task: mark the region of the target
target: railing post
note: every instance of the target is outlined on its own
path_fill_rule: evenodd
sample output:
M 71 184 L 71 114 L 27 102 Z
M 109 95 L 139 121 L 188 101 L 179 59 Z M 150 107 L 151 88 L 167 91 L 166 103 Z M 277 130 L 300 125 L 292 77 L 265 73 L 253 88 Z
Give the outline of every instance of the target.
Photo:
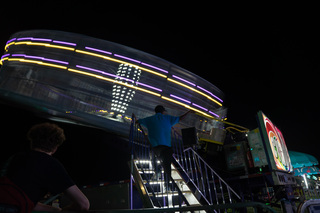
M 130 170 L 132 173 L 133 169 L 134 165 L 133 166 L 134 157 L 133 152 L 134 154 L 133 148 L 134 150 L 134 142 L 133 144 L 134 138 L 134 131 L 135 117 L 133 113 L 132 116 L 130 130 L 130 135 L 129 139 L 131 150 L 131 155 Z M 130 177 L 130 208 L 132 211 L 133 207 L 133 176 L 131 173 Z

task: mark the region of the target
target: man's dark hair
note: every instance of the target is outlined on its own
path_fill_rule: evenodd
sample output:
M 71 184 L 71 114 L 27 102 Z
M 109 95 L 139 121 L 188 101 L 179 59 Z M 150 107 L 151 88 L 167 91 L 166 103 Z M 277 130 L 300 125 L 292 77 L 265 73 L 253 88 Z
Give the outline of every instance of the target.
M 65 137 L 64 132 L 60 127 L 55 124 L 49 123 L 42 123 L 40 124 L 35 125 L 28 131 L 27 136 L 28 140 L 29 139 L 31 147 L 31 149 L 35 149 L 36 148 L 46 152 L 51 152 L 53 151 L 65 141 Z
M 157 105 L 155 108 L 155 113 L 161 113 L 165 111 L 166 111 L 164 107 L 161 105 Z

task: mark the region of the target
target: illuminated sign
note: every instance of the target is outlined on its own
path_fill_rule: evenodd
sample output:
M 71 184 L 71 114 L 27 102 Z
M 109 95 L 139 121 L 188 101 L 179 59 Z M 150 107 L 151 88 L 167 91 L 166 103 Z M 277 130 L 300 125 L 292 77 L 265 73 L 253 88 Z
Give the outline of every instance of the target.
M 262 112 L 258 112 L 258 117 L 260 121 L 260 125 L 262 134 L 268 153 L 270 160 L 271 165 L 273 169 L 291 172 L 292 171 L 292 167 L 289 155 L 285 141 L 283 136 L 280 130 L 273 124 L 269 118 L 265 116 Z

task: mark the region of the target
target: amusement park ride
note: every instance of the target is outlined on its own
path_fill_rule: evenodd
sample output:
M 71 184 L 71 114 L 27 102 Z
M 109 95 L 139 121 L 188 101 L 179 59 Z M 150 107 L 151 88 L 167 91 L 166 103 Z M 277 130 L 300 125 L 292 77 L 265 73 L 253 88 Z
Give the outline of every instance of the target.
M 108 134 L 126 137 L 137 150 L 143 150 L 144 155 L 135 153 L 131 162 L 131 172 L 141 196 L 145 206 L 161 208 L 164 204 L 172 203 L 175 198 L 169 199 L 168 191 L 155 194 L 154 188 L 158 183 L 157 191 L 163 182 L 155 182 L 150 175 L 152 171 L 149 156 L 149 145 L 139 139 L 131 134 L 134 128 L 137 134 L 142 134 L 142 130 L 133 126 L 133 112 L 139 119 L 152 115 L 154 107 L 159 104 L 165 105 L 170 114 L 178 116 L 183 112 L 190 109 L 195 112 L 176 127 L 174 135 L 179 134 L 175 139 L 174 152 L 175 161 L 172 166 L 176 180 L 172 180 L 177 191 L 170 194 L 179 197 L 179 207 L 186 205 L 217 205 L 214 207 L 233 208 L 240 202 L 258 202 L 267 203 L 288 212 L 293 212 L 297 203 L 303 201 L 305 196 L 301 182 L 294 174 L 288 150 L 282 133 L 262 111 L 257 112 L 258 128 L 251 130 L 226 121 L 227 110 L 223 105 L 223 93 L 208 81 L 188 71 L 162 59 L 140 51 L 114 43 L 77 34 L 55 31 L 35 30 L 19 32 L 11 36 L 5 46 L 5 52 L 1 58 L 0 85 L 1 99 L 27 108 L 51 120 L 76 124 L 102 129 Z M 167 197 L 160 202 L 155 197 Z M 231 203 L 228 207 L 222 206 Z

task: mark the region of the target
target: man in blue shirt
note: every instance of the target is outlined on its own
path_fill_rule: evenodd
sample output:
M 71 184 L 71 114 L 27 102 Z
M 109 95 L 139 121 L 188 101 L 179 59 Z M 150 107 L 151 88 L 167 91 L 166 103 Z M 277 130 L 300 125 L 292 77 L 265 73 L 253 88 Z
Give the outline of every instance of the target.
M 139 119 L 137 122 L 144 126 L 148 129 L 148 137 L 154 153 L 161 163 L 164 169 L 166 176 L 166 180 L 168 184 L 171 174 L 171 168 L 172 156 L 173 152 L 171 146 L 171 128 L 180 121 L 185 118 L 187 114 L 193 111 L 191 109 L 182 115 L 177 117 L 175 116 L 167 115 L 165 108 L 161 105 L 155 106 L 155 115 L 143 119 Z

